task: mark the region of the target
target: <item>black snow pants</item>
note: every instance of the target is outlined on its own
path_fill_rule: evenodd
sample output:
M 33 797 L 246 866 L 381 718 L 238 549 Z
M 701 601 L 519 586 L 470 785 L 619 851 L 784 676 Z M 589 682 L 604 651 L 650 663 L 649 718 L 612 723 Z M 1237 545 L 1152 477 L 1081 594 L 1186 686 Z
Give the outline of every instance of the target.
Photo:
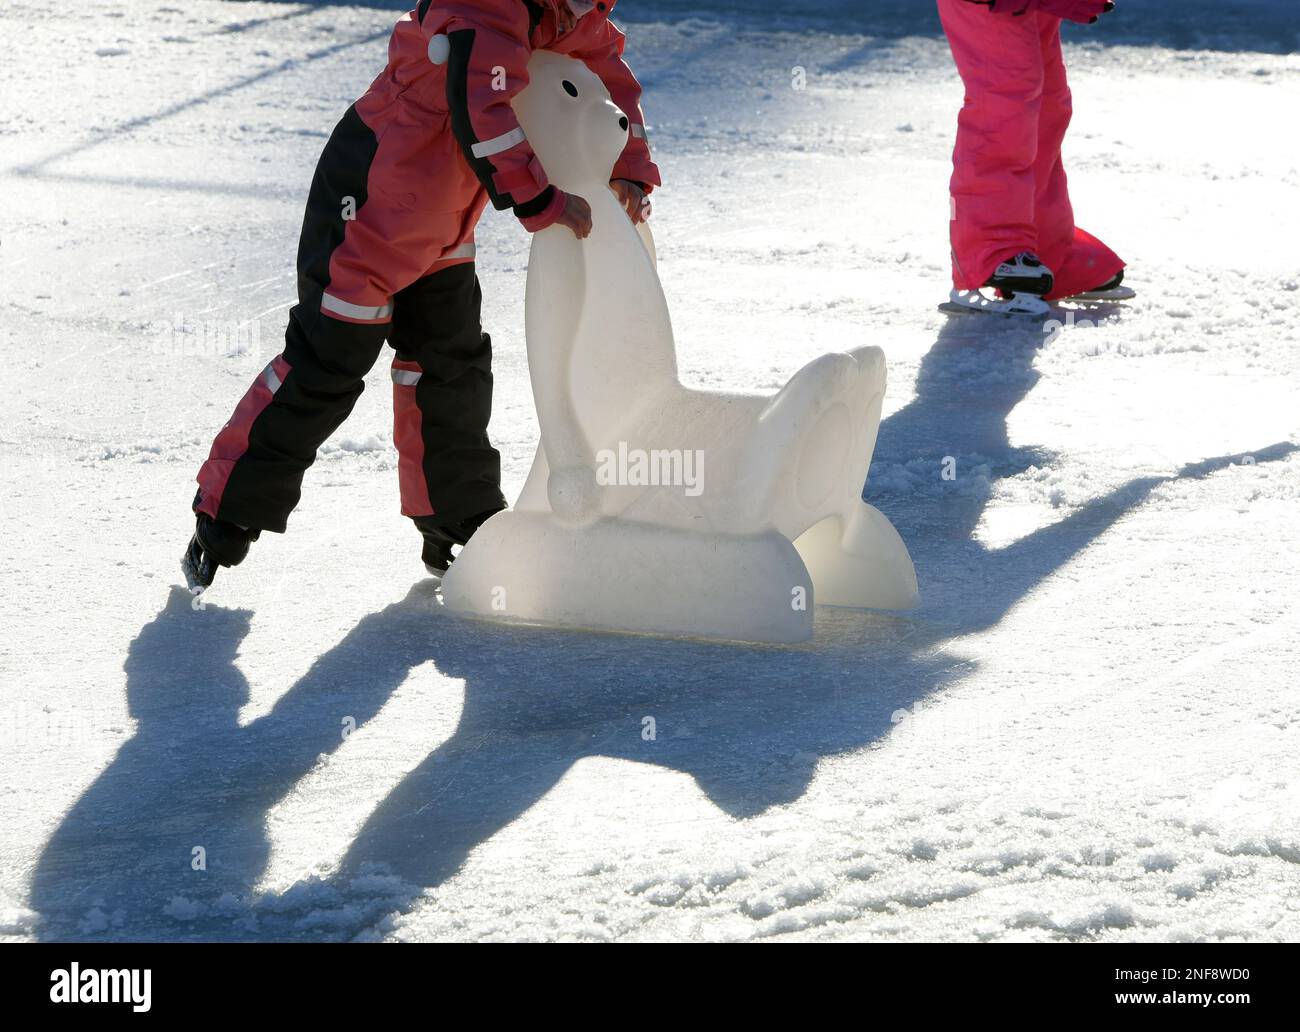
M 322 444 L 349 415 L 386 341 L 393 350 L 394 431 L 403 513 L 450 524 L 505 506 L 500 487 L 500 459 L 487 434 L 492 392 L 491 341 L 480 325 L 481 293 L 474 266 L 473 229 L 483 205 L 477 203 L 463 212 L 431 214 L 415 211 L 385 188 L 378 138 L 352 107 L 335 129 L 319 161 L 309 193 L 298 252 L 298 302 L 290 311 L 284 349 L 257 377 L 218 436 L 199 474 L 194 510 L 250 528 L 281 532 L 299 499 L 303 476 Z

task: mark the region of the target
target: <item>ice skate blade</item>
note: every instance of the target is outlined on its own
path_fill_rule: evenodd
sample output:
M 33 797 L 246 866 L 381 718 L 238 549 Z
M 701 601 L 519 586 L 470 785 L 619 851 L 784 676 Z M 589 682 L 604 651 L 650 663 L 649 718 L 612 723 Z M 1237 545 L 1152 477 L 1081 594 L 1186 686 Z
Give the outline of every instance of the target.
M 194 538 L 181 559 L 181 569 L 186 582 L 187 589 L 191 595 L 198 596 L 211 586 L 215 571 L 205 573 L 200 564 L 202 554 L 197 545 L 197 538 Z
M 1122 285 L 1108 290 L 1100 290 L 1088 291 L 1071 296 L 1068 300 L 1101 302 L 1113 302 L 1133 300 L 1138 296 L 1135 289 L 1128 286 Z
M 187 592 L 192 596 L 197 597 L 205 593 L 209 585 L 205 585 L 195 577 L 191 569 L 186 562 L 182 560 L 182 569 L 185 579 Z
M 1051 313 L 1051 306 L 1035 295 L 1018 294 L 1006 300 L 991 297 L 980 291 L 970 291 L 952 290 L 949 301 L 939 305 L 939 310 L 947 314 L 969 314 L 1017 320 L 1030 320 L 1043 319 Z

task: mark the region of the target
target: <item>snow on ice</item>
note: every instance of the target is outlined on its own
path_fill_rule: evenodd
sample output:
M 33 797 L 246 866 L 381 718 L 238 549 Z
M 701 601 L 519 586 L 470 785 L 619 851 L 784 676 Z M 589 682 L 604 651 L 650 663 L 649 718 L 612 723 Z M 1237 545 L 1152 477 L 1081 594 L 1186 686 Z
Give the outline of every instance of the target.
M 288 535 L 269 535 L 198 604 L 177 585 L 196 467 L 246 383 L 276 350 L 294 288 L 292 260 L 306 186 L 325 133 L 380 68 L 395 10 L 385 6 L 107 2 L 82 9 L 74 39 L 44 5 L 15 0 L 0 15 L 9 48 L 0 76 L 0 297 L 6 370 L 0 445 L 0 707 L 0 934 L 7 938 L 1232 940 L 1300 938 L 1300 464 L 1297 150 L 1283 124 L 1300 100 L 1293 5 L 1154 1 L 1109 25 L 1068 33 L 1076 113 L 1066 152 L 1077 211 L 1129 259 L 1137 302 L 1085 312 L 1053 333 L 945 318 L 947 179 L 959 85 L 930 5 L 819 4 L 816 15 L 715 0 L 626 0 L 620 6 L 665 182 L 653 218 L 684 378 L 696 385 L 773 391 L 814 355 L 878 343 L 889 357 L 889 395 L 866 497 L 900 529 L 916 562 L 923 605 L 905 615 L 826 610 L 809 645 L 753 647 L 485 626 L 446 615 L 419 567 L 418 538 L 399 514 L 385 368 L 311 472 Z M 521 323 L 527 238 L 508 218 L 488 216 L 478 235 L 486 321 L 497 343 L 495 435 L 509 498 L 517 494 L 537 443 Z

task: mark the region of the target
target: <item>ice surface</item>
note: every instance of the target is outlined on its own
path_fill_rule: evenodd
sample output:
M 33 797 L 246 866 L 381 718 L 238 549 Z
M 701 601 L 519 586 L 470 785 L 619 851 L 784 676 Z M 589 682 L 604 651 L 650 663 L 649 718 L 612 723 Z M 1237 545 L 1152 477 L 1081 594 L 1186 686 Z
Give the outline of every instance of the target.
M 839 16 L 858 4 L 754 6 L 738 21 L 714 2 L 619 4 L 666 182 L 652 215 L 684 383 L 772 394 L 817 355 L 878 344 L 890 355 L 890 387 L 866 493 L 902 530 L 918 566 L 923 605 L 904 616 L 825 611 L 809 645 L 746 647 L 485 625 L 450 617 L 421 579 L 418 538 L 400 515 L 393 451 L 341 445 L 313 466 L 287 536 L 264 535 L 246 565 L 223 574 L 200 611 L 177 585 L 197 465 L 246 384 L 280 346 L 303 200 L 324 135 L 382 66 L 392 8 L 212 2 L 82 5 L 74 39 L 47 3 L 3 5 L 0 128 L 0 343 L 6 362 L 0 433 L 0 829 L 0 934 L 13 938 L 289 938 L 1291 940 L 1300 937 L 1299 458 L 1300 270 L 1295 251 L 1300 174 L 1283 113 L 1300 107 L 1300 64 L 1276 28 L 1294 25 L 1294 4 L 1149 0 L 1069 37 L 1076 119 L 1066 151 L 1079 218 L 1129 258 L 1137 303 L 1083 312 L 1055 337 L 946 322 L 946 185 L 960 88 L 929 4 L 859 5 L 882 18 Z M 511 499 L 523 486 L 539 442 L 524 351 L 525 235 L 506 217 L 488 215 L 478 235 L 485 322 L 496 344 L 494 433 Z M 336 442 L 391 441 L 390 391 L 382 363 Z

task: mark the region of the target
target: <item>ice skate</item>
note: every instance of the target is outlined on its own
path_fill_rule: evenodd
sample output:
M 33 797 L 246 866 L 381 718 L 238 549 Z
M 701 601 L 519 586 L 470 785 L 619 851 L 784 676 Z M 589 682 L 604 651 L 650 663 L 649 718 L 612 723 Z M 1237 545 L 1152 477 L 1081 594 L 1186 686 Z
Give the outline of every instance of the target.
M 1101 302 L 1109 302 L 1131 300 L 1138 296 L 1133 288 L 1123 285 L 1124 271 L 1120 270 L 1114 277 L 1098 287 L 1072 296 L 1070 300 Z
M 205 513 L 198 513 L 194 535 L 182 559 L 182 568 L 190 594 L 200 594 L 213 583 L 218 567 L 232 567 L 240 564 L 247 555 L 251 542 L 257 540 L 260 534 L 259 530 L 251 530 L 227 521 L 214 519 Z
M 1043 297 L 1051 291 L 1054 281 L 1052 272 L 1032 252 L 1023 252 L 999 265 L 982 288 L 975 290 L 951 290 L 949 301 L 938 306 L 941 311 L 951 314 L 975 314 L 1000 316 L 1006 318 L 1042 318 L 1052 311 Z
M 414 521 L 423 537 L 422 561 L 429 575 L 440 582 L 454 559 L 453 548 L 458 549 L 464 546 L 481 525 L 500 510 L 493 509 L 461 521 L 441 522 L 434 516 L 415 517 Z

